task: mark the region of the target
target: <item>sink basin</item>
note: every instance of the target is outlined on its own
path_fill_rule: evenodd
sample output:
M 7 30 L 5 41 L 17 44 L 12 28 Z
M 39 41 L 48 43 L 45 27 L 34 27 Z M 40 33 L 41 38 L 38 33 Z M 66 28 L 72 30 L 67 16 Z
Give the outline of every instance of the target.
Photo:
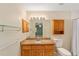
M 36 40 L 35 43 L 41 43 L 43 41 L 39 40 Z
M 37 43 L 41 43 L 41 41 L 36 41 L 38 42 L 34 42 Z

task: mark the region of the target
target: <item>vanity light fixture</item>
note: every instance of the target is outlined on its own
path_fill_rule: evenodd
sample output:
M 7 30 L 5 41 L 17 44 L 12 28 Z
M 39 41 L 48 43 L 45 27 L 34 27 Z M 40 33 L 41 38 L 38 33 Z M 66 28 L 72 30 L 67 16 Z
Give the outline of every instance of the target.
M 47 17 L 37 16 L 39 17 L 34 16 L 34 17 L 29 18 L 32 20 L 37 20 L 35 19 L 40 20 L 45 20 L 46 18 Z

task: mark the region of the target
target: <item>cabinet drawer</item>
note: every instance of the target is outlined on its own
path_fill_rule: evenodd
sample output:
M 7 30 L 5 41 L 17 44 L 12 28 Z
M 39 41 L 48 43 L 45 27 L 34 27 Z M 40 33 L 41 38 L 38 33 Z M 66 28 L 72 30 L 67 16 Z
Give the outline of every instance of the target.
M 44 45 L 45 49 L 55 49 L 55 45 L 45 45 L 45 47 Z
M 25 45 L 27 46 L 23 45 L 22 48 L 23 50 L 30 49 L 31 49 L 31 46 L 29 46 Z
M 43 56 L 43 50 L 39 49 L 32 49 L 32 56 Z
M 33 48 L 31 49 L 38 49 L 36 50 L 40 49 L 44 49 L 44 46 L 39 45 L 35 45 L 31 47 Z
M 56 55 L 56 52 L 52 50 L 45 50 L 44 53 L 45 56 L 51 56 Z

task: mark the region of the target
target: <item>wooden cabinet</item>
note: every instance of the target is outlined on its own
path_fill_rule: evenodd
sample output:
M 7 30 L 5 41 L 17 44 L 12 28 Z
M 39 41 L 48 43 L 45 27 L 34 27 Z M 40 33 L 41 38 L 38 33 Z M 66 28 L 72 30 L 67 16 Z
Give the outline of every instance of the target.
M 54 20 L 54 34 L 64 34 L 64 20 Z
M 51 56 L 56 55 L 56 49 L 54 48 L 57 48 L 53 46 L 55 45 L 51 45 L 50 49 L 49 46 L 50 45 L 45 44 L 47 45 L 32 45 L 28 46 L 31 48 L 28 48 L 27 44 L 26 47 L 21 49 L 21 55 L 24 56 Z M 23 47 L 23 46 L 24 45 L 20 46 Z M 40 46 L 41 46 L 41 47 L 40 48 Z M 46 46 L 47 46 L 47 47 L 46 48 Z
M 56 48 L 55 44 L 51 43 L 53 44 L 46 43 L 48 44 L 35 44 L 37 43 L 33 44 L 34 43 L 29 44 L 25 43 L 27 44 L 21 44 L 21 56 L 52 56 L 56 55 Z M 26 41 L 28 41 L 27 39 Z M 45 41 L 44 39 L 43 41 Z M 33 40 L 32 39 L 32 41 L 33 41 Z
M 24 33 L 25 32 L 29 32 L 29 24 L 26 20 L 22 19 L 22 32 Z
M 31 52 L 31 47 L 27 45 L 28 46 L 24 45 L 22 46 L 21 47 L 21 51 L 22 49 L 21 55 L 25 56 L 27 56 L 25 55 L 30 56 Z
M 25 49 L 27 50 L 23 50 L 21 54 L 23 56 L 30 56 L 31 52 L 31 50 L 29 49 Z

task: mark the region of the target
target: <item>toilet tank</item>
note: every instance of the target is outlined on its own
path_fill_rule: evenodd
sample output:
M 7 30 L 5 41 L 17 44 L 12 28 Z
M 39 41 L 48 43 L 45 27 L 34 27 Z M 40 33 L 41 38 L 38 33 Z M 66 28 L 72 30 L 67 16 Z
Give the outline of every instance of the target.
M 54 39 L 54 40 L 56 43 L 56 47 L 61 48 L 63 44 L 63 40 L 61 39 Z

